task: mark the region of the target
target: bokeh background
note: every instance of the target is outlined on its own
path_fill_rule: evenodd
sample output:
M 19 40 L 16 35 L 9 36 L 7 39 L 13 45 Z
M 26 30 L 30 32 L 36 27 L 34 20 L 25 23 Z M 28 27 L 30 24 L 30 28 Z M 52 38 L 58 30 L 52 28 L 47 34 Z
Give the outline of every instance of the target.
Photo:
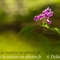
M 31 25 L 35 26 L 39 24 L 40 23 L 33 20 L 35 15 L 39 15 L 45 8 L 50 7 L 54 13 L 53 17 L 51 17 L 52 22 L 52 26 L 55 27 L 56 27 L 60 28 L 60 0 L 0 0 L 0 51 L 36 51 L 40 50 L 38 42 L 39 44 L 39 41 L 35 38 L 34 37 L 34 41 L 32 37 L 31 40 L 27 39 L 28 40 L 24 40 L 19 37 L 21 37 L 20 34 L 18 38 L 17 35 L 21 29 L 25 26 Z M 50 42 L 51 40 L 54 45 L 56 42 L 57 46 L 58 46 L 59 43 L 60 45 L 60 37 L 58 35 L 54 36 L 49 35 L 50 40 Z M 59 47 L 55 47 L 54 47 L 54 50 L 57 48 L 58 51 Z M 45 54 L 43 53 L 43 55 L 47 55 Z M 42 53 L 44 50 L 43 48 Z M 46 45 L 46 42 L 45 43 Z

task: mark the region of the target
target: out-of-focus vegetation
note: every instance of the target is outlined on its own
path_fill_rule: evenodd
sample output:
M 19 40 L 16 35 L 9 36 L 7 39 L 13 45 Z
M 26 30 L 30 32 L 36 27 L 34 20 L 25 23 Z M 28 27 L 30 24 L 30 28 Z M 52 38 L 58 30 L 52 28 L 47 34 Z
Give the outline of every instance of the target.
M 52 20 L 53 21 L 53 26 L 59 26 L 60 27 L 59 23 L 60 15 L 59 14 L 60 14 L 60 1 L 59 0 L 44 0 L 44 1 L 43 0 L 0 0 L 0 24 L 5 26 L 7 24 L 10 26 L 10 25 L 13 25 L 13 28 L 14 26 L 18 26 L 19 28 L 24 26 L 24 25 L 33 24 L 33 25 L 36 25 L 37 23 L 35 23 L 33 19 L 35 15 L 37 15 L 37 14 L 41 13 L 42 10 L 44 10 L 45 8 L 48 7 L 48 6 L 51 7 L 54 12 L 54 16 Z M 19 26 L 21 26 L 19 27 Z
M 58 8 L 57 10 L 59 10 L 58 6 L 59 6 L 59 0 L 51 0 L 51 1 L 50 0 L 45 0 L 43 1 L 43 0 L 9 0 L 9 1 L 8 0 L 0 0 L 0 16 L 4 18 L 5 17 L 5 20 L 3 22 L 7 22 L 7 23 L 13 22 L 17 20 L 19 21 L 19 20 L 22 21 L 22 20 L 26 20 L 28 17 L 30 17 L 30 19 L 32 19 L 32 18 L 34 14 L 36 15 L 36 14 L 39 14 L 41 11 L 43 7 L 46 7 L 51 5 L 51 7 L 53 7 L 52 9 L 56 10 L 56 8 Z M 54 9 L 55 6 L 56 8 Z M 1 18 L 2 21 L 2 18 Z M 57 6 L 57 7 L 56 6 Z M 34 11 L 35 11 L 35 12 Z M 34 13 L 33 12 L 34 12 Z M 19 16 L 18 16 L 19 15 Z M 19 19 L 18 19 L 19 18 Z M 29 19 L 28 19 L 29 20 Z M 31 20 L 32 21 L 32 20 Z
M 60 38 L 57 34 L 57 36 L 53 35 L 50 35 L 50 34 L 46 36 L 50 39 L 50 41 L 44 36 L 43 37 L 42 42 L 43 40 L 44 45 L 43 43 L 44 49 L 43 46 L 41 50 L 40 45 L 40 40 L 39 41 L 38 39 L 39 38 L 40 39 L 40 36 L 42 35 L 39 35 L 40 31 L 40 28 L 32 29 L 34 30 L 30 32 L 32 33 L 30 36 L 28 35 L 29 36 L 25 41 L 19 37 L 21 37 L 20 34 L 17 38 L 17 33 L 18 35 L 17 30 L 19 32 L 21 28 L 24 28 L 22 27 L 30 25 L 34 26 L 37 25 L 35 26 L 39 25 L 39 22 L 37 22 L 33 20 L 34 16 L 40 14 L 45 8 L 49 6 L 54 12 L 54 16 L 51 18 L 52 22 L 52 26 L 60 28 L 60 1 L 58 0 L 0 0 L 0 50 L 7 51 L 27 51 L 25 50 L 31 51 L 35 51 L 39 50 L 40 52 L 40 49 L 43 56 L 45 54 L 46 55 L 44 50 L 46 49 L 47 51 L 47 45 L 50 50 L 52 50 L 50 49 L 54 50 L 58 49 L 59 51 L 59 47 L 55 46 L 57 47 L 53 47 L 53 45 L 51 48 L 46 44 L 49 44 L 51 40 L 52 42 L 52 46 L 53 44 L 54 45 L 56 42 L 58 46 L 58 41 L 60 44 Z M 38 38 L 36 35 L 34 37 L 35 32 L 36 33 L 38 34 Z M 27 35 L 30 30 L 25 31 L 27 32 Z M 43 59 L 41 60 L 45 60 L 47 59 Z M 48 42 L 46 41 L 48 40 Z

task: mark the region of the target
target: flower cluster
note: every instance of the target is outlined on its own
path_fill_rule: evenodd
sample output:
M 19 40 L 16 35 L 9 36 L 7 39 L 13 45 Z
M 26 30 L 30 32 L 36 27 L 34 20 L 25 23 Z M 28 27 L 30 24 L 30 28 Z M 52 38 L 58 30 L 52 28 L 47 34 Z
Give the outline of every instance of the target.
M 34 17 L 34 20 L 38 21 L 39 20 L 43 20 L 41 19 L 46 18 L 46 22 L 47 20 L 48 24 L 52 24 L 51 20 L 48 19 L 52 16 L 53 16 L 53 13 L 49 7 L 46 8 L 48 9 L 46 9 L 42 12 L 43 13 Z

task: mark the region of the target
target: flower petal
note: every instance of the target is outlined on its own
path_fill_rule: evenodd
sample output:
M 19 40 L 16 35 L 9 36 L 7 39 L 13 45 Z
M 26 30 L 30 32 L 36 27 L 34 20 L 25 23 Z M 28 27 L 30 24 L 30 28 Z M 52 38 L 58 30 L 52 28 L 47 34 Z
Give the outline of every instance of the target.
M 44 18 L 45 17 L 44 14 L 40 14 L 39 17 L 40 20 Z
M 48 19 L 47 20 L 48 24 L 51 25 L 52 23 L 52 21 Z
M 38 21 L 39 20 L 39 16 L 38 15 L 34 17 L 34 20 Z

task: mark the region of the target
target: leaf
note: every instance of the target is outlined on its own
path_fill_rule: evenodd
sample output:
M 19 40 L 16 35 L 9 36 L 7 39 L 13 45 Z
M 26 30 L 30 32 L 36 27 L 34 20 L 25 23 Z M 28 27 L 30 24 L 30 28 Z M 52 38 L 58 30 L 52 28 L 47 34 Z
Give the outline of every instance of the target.
M 24 35 L 21 37 L 25 38 L 24 37 L 26 38 L 35 27 L 36 26 L 24 26 L 26 27 L 22 28 L 18 34 L 18 37 L 21 33 L 22 34 Z
M 46 23 L 41 25 L 43 27 L 45 27 L 49 29 L 49 24 L 48 26 Z
M 60 35 L 60 29 L 56 28 L 53 29 Z
M 50 30 L 53 31 L 55 31 L 59 36 L 60 34 L 60 29 L 59 28 L 55 28 L 50 26 L 46 24 L 43 24 L 40 26 L 45 27 Z
M 48 49 L 46 48 L 50 49 L 50 45 L 51 43 L 47 37 L 42 34 L 41 34 L 39 39 L 40 39 L 41 42 L 40 43 L 41 48 L 45 50 L 46 49 Z
M 60 29 L 56 28 L 54 28 L 55 31 L 60 32 Z

